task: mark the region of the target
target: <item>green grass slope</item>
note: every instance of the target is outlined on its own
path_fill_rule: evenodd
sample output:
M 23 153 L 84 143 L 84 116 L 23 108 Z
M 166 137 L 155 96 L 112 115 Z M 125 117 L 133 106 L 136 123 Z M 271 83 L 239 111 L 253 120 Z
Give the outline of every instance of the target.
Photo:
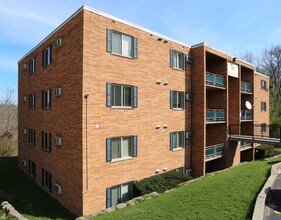
M 251 218 L 256 197 L 268 177 L 271 165 L 281 161 L 281 157 L 267 161 L 258 161 L 245 164 L 217 173 L 208 175 L 201 180 L 181 187 L 171 192 L 163 194 L 156 198 L 144 201 L 136 205 L 125 208 L 106 215 L 101 215 L 93 219 L 123 219 L 197 219 L 244 219 Z

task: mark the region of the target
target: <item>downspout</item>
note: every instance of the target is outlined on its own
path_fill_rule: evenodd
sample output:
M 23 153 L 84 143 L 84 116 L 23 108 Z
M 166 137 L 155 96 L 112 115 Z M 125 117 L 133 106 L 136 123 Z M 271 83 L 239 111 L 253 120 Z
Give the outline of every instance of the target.
M 85 132 L 86 142 L 85 146 L 86 150 L 85 148 L 86 154 L 86 187 L 85 191 L 82 192 L 83 195 L 84 193 L 88 192 L 88 178 L 89 180 L 88 173 L 88 98 L 90 95 L 90 93 L 86 93 L 84 97 L 85 97 L 86 101 L 86 111 L 85 109 L 86 117 L 86 130 Z

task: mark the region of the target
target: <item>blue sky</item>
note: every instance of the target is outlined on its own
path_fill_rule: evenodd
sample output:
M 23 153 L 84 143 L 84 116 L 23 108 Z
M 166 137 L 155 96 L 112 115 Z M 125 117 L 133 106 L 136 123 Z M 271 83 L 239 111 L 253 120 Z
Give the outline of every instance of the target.
M 22 57 L 52 31 L 80 7 L 84 4 L 147 28 L 189 45 L 205 42 L 231 55 L 239 56 L 248 50 L 255 55 L 260 55 L 263 49 L 279 44 L 281 39 L 281 1 L 277 0 L 259 1 L 246 1 L 238 0 L 234 1 L 212 0 L 140 0 L 134 1 L 130 0 L 64 0 L 50 0 L 46 1 L 34 0 L 0 0 L 0 92 L 8 88 L 17 89 L 18 82 L 17 61 Z

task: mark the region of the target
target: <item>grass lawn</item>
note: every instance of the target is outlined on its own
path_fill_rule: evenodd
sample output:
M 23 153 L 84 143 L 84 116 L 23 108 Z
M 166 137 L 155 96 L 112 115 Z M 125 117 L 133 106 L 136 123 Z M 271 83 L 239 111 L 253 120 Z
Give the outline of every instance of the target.
M 74 219 L 75 217 L 70 213 L 55 200 L 52 198 L 44 191 L 32 180 L 18 168 L 17 163 L 17 157 L 0 157 L 0 203 L 6 200 L 12 204 L 16 209 L 28 219 L 69 219 Z M 3 212 L 0 211 L 0 219 L 3 219 Z
M 169 193 L 162 194 L 158 197 L 144 201 L 136 205 L 125 208 L 106 215 L 101 215 L 93 219 L 146 219 L 202 219 L 244 219 L 251 218 L 255 202 L 256 197 L 268 177 L 271 165 L 281 161 L 281 157 L 265 161 L 260 161 L 243 164 L 221 172 L 207 175 L 203 179 L 181 187 Z

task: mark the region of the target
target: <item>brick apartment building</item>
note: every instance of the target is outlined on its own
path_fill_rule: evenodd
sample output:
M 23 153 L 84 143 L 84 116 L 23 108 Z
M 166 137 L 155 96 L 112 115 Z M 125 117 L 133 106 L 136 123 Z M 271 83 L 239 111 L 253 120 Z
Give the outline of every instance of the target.
M 252 124 L 269 123 L 269 78 L 256 72 L 251 64 L 235 58 L 203 43 L 189 47 L 159 34 L 85 6 L 83 6 L 61 25 L 21 59 L 18 64 L 19 72 L 19 167 L 62 204 L 76 215 L 86 215 L 130 199 L 132 195 L 132 182 L 173 169 L 191 172 L 195 176 L 201 176 L 208 172 L 232 166 L 246 160 L 254 160 L 254 145 L 244 142 L 228 142 L 228 128 L 230 124 L 238 124 L 240 128 L 253 133 Z M 247 110 L 245 106 L 246 100 L 253 104 L 253 110 Z

